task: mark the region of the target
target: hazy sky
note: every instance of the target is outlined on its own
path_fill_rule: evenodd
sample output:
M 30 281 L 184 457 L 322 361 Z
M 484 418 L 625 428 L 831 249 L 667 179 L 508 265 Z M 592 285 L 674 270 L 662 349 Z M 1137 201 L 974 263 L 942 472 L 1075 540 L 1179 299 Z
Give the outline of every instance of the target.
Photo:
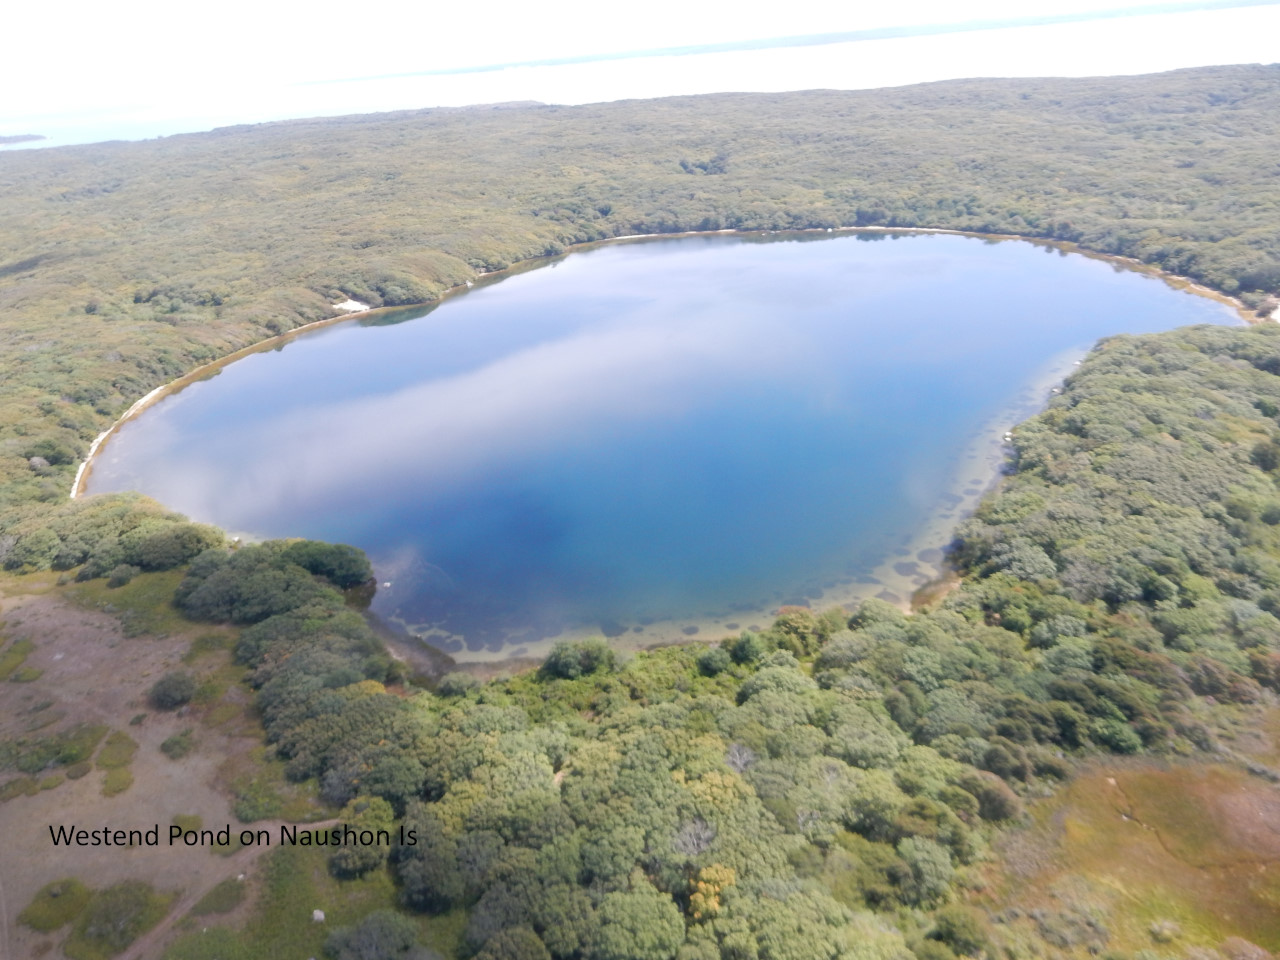
M 478 8 L 400 0 L 280 4 L 271 0 L 222 0 L 217 4 L 186 4 L 165 0 L 74 0 L 61 4 L 20 3 L 6 13 L 6 37 L 0 64 L 0 134 L 44 133 L 52 144 L 146 137 L 270 119 L 515 100 L 570 103 L 731 90 L 853 89 L 971 76 L 1089 75 L 1148 72 L 1185 66 L 1280 61 L 1280 0 L 1172 0 L 1160 3 L 1105 0 L 969 0 L 965 3 L 907 0 L 890 3 L 773 2 L 699 3 L 665 0 L 620 4 L 565 0 L 553 5 L 493 0 Z

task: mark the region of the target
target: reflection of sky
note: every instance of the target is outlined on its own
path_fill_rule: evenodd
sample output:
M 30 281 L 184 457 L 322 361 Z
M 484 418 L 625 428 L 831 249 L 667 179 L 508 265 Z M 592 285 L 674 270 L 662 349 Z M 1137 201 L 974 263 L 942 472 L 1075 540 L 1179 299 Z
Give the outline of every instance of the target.
M 1231 319 L 1225 308 L 1099 261 L 1047 254 L 1030 245 L 934 235 L 869 242 L 847 237 L 800 243 L 697 238 L 601 248 L 460 296 L 420 319 L 385 327 L 336 326 L 233 365 L 160 404 L 123 429 L 94 466 L 92 491 L 136 487 L 197 518 L 262 535 L 307 535 L 359 544 L 399 577 L 394 602 L 424 619 L 498 632 L 566 619 L 658 616 L 776 598 L 866 569 L 910 533 L 945 489 L 957 456 L 984 422 L 1019 396 L 1033 371 L 1065 350 L 1083 350 L 1099 335 Z
M 735 316 L 707 310 L 674 325 L 657 317 L 631 316 L 629 324 L 606 320 L 601 329 L 579 330 L 562 339 L 523 348 L 472 368 L 433 380 L 351 400 L 333 398 L 240 424 L 236 431 L 207 438 L 198 456 L 172 470 L 166 483 L 197 515 L 239 515 L 246 526 L 256 526 L 295 499 L 329 503 L 340 501 L 352 489 L 412 485 L 423 496 L 446 495 L 502 461 L 517 461 L 571 437 L 579 441 L 605 431 L 626 430 L 633 424 L 677 418 L 708 391 L 722 390 L 735 381 L 778 373 L 798 366 L 800 344 L 788 341 L 776 319 Z M 217 462 L 238 464 L 237 474 L 228 478 L 212 467 Z M 269 459 L 258 460 L 259 451 L 270 451 Z

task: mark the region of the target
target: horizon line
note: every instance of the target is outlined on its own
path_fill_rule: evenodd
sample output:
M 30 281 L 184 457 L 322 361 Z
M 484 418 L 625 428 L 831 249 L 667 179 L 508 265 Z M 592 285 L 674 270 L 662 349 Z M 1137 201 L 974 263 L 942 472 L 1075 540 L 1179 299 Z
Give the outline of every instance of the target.
M 803 47 L 1027 27 L 1043 26 L 1159 15 L 1279 5 L 1280 0 L 1197 0 L 1182 2 L 1165 2 L 1093 11 L 879 28 L 720 42 L 529 60 L 415 71 L 302 81 L 296 86 L 311 86 L 419 77 L 463 75 L 542 67 L 568 66 L 599 62 Z

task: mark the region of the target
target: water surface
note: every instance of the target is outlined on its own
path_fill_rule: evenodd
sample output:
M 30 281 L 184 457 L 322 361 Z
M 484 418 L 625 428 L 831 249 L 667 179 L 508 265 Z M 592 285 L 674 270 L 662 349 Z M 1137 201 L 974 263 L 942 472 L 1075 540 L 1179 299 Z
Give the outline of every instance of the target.
M 1101 335 L 1237 320 L 1231 309 L 1110 263 L 1024 242 L 941 235 L 778 236 L 702 236 L 602 246 L 470 291 L 431 310 L 325 328 L 234 363 L 157 404 L 121 429 L 95 461 L 88 491 L 139 489 L 200 520 L 253 536 L 305 536 L 360 545 L 374 558 L 381 581 L 375 609 L 427 633 L 446 649 L 493 653 L 575 630 L 633 631 L 660 638 L 662 623 L 746 622 L 782 602 L 827 599 L 860 582 L 935 519 L 988 482 L 991 468 L 975 460 L 974 442 L 995 423 L 1007 426 L 1042 399 L 1044 373 L 1078 357 Z

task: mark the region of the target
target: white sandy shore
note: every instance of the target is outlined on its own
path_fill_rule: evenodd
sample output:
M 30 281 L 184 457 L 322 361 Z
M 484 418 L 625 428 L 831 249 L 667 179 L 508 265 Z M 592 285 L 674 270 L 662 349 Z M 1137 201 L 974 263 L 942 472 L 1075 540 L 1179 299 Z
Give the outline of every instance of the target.
M 81 487 L 87 470 L 103 442 L 122 424 L 127 421 L 147 407 L 165 393 L 171 384 L 166 384 L 156 388 L 137 401 L 116 421 L 109 428 L 98 435 L 91 444 L 86 456 L 79 466 L 70 493 L 70 499 L 76 499 L 81 491 Z
M 827 593 L 818 606 L 854 603 L 876 594 L 906 607 L 913 590 L 942 573 L 942 567 L 918 559 L 920 552 L 944 547 L 961 519 L 971 512 L 998 476 L 1005 456 L 1004 436 L 1009 426 L 1034 412 L 1034 408 L 1016 411 L 1005 410 L 981 431 L 957 471 L 975 468 L 982 480 L 978 494 L 959 494 L 971 485 L 958 475 L 953 493 L 961 501 L 950 507 L 940 506 L 922 523 L 911 543 L 896 555 L 889 558 L 868 578 Z M 79 497 L 93 461 L 102 446 L 119 427 L 173 390 L 241 357 L 314 328 L 345 321 L 359 314 L 375 312 L 367 305 L 350 298 L 333 306 L 341 315 L 308 324 L 237 351 L 154 390 L 131 406 L 114 424 L 95 439 L 77 472 L 70 496 Z M 1133 258 L 1099 254 L 1067 244 L 1013 235 L 983 235 L 943 228 L 848 227 L 802 231 L 746 231 L 753 234 L 806 233 L 850 234 L 868 232 L 907 234 L 946 234 L 1047 243 L 1094 258 L 1123 263 L 1163 279 L 1181 289 L 1234 307 L 1245 322 L 1257 322 L 1257 316 L 1234 298 L 1198 284 L 1188 278 L 1169 274 Z M 657 622 L 613 642 L 623 649 L 638 649 L 660 643 L 714 640 L 732 631 L 722 621 L 695 619 Z M 493 653 L 465 651 L 457 655 L 460 660 L 503 660 L 514 656 L 545 655 L 554 639 L 530 647 Z M 721 235 L 737 233 L 734 229 L 673 234 L 628 235 L 574 246 L 581 250 L 616 242 L 697 235 Z M 1043 395 L 1070 370 L 1068 365 L 1036 379 L 1030 389 Z M 754 611 L 739 611 L 733 619 L 746 623 L 754 617 L 768 621 L 774 610 L 765 608 Z M 466 281 L 445 292 L 440 301 L 471 287 L 474 282 Z M 893 568 L 903 562 L 916 569 L 908 575 Z M 490 277 L 506 271 L 477 274 L 477 279 Z M 1280 306 L 1269 318 L 1280 323 Z M 692 636 L 684 631 L 686 627 L 699 628 Z M 599 633 L 591 629 L 582 635 Z

